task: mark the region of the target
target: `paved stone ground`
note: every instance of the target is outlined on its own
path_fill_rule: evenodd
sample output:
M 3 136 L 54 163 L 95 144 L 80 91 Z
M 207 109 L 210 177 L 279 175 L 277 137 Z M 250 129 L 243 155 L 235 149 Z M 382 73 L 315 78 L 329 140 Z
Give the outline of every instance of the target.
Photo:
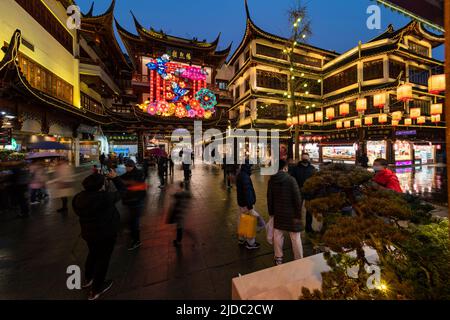
M 126 211 L 119 205 L 123 226 L 111 261 L 109 276 L 116 282 L 104 299 L 231 299 L 231 279 L 239 274 L 245 274 L 273 266 L 273 249 L 265 240 L 265 233 L 258 234 L 257 240 L 262 244 L 259 250 L 249 251 L 237 245 L 236 229 L 237 215 L 235 188 L 228 192 L 224 185 L 222 171 L 214 166 L 198 165 L 194 168 L 191 186 L 193 196 L 190 213 L 186 218 L 186 230 L 182 248 L 177 250 L 172 245 L 175 231 L 173 226 L 164 223 L 164 216 L 170 201 L 170 189 L 163 191 L 159 190 L 155 172 L 151 173 L 149 194 L 144 215 L 141 220 L 142 246 L 139 250 L 132 252 L 127 251 L 128 237 L 126 222 L 128 217 Z M 79 236 L 80 230 L 77 218 L 71 210 L 66 216 L 56 213 L 59 203 L 51 201 L 33 208 L 31 217 L 25 220 L 16 218 L 12 212 L 0 212 L 0 299 L 85 299 L 88 292 L 66 289 L 66 267 L 73 264 L 83 266 L 87 251 L 85 243 Z M 257 195 L 256 209 L 268 220 L 265 198 L 267 178 L 256 174 L 253 179 Z M 292 259 L 289 240 L 284 246 L 286 262 Z M 178 167 L 170 183 L 181 180 L 182 172 Z M 304 241 L 305 256 L 313 253 L 311 247 Z M 80 188 L 80 180 L 89 173 L 85 171 L 77 175 L 77 184 Z

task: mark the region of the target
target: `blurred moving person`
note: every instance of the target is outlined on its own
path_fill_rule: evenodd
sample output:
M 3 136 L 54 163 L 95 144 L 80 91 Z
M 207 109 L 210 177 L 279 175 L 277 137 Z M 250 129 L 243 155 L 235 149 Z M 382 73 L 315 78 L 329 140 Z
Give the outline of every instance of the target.
M 180 247 L 181 243 L 183 237 L 184 223 L 185 218 L 191 197 L 191 193 L 185 189 L 185 185 L 182 181 L 176 184 L 176 188 L 175 192 L 173 196 L 173 204 L 169 214 L 168 224 L 176 224 L 176 238 L 173 242 L 174 247 Z
M 31 177 L 30 184 L 30 204 L 32 205 L 40 203 L 40 200 L 42 200 L 45 193 L 45 190 L 47 178 L 43 164 L 41 161 L 34 161 L 30 166 L 30 173 Z
M 52 198 L 60 198 L 62 207 L 58 209 L 57 212 L 62 213 L 68 213 L 68 198 L 74 195 L 75 191 L 73 187 L 74 181 L 73 177 L 74 173 L 73 169 L 65 158 L 57 160 L 57 164 L 55 170 L 55 175 L 56 177 L 53 183 L 53 190 L 51 193 Z

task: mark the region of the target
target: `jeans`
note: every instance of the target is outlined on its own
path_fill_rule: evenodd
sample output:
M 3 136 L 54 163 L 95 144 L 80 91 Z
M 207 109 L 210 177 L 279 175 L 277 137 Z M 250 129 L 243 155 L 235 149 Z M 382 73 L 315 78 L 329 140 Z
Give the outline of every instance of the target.
M 140 217 L 144 208 L 144 206 L 128 206 L 128 207 L 130 214 L 129 229 L 130 227 L 132 241 L 135 242 L 139 242 L 140 240 Z
M 87 241 L 89 252 L 85 264 L 85 277 L 87 281 L 93 280 L 93 291 L 97 293 L 100 292 L 104 283 L 108 268 L 110 260 L 115 244 L 116 240 L 116 236 L 112 236 L 107 238 L 96 240 Z
M 294 257 L 295 260 L 303 258 L 303 251 L 301 237 L 301 232 L 288 232 L 291 240 Z M 274 246 L 275 258 L 282 259 L 283 255 L 284 235 L 285 231 L 274 228 Z

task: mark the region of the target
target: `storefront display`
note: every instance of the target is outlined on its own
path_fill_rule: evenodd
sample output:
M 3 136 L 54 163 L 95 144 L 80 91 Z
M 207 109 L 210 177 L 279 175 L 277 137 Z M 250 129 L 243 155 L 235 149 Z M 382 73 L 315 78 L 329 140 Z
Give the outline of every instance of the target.
M 369 165 L 373 164 L 373 161 L 378 158 L 386 158 L 386 142 L 384 141 L 367 141 L 366 145 L 367 149 L 367 156 L 369 160 Z
M 322 148 L 323 156 L 323 161 L 325 162 L 329 161 L 336 162 L 342 162 L 346 163 L 353 164 L 356 162 L 356 150 L 355 146 L 351 145 L 349 146 L 323 146 Z
M 98 161 L 99 157 L 99 142 L 97 141 L 80 141 L 80 162 Z
M 415 161 L 420 160 L 421 165 L 422 164 L 431 164 L 435 163 L 435 151 L 436 147 L 432 145 L 414 145 L 414 151 Z
M 319 154 L 319 145 L 316 143 L 305 143 L 307 144 L 303 145 L 303 152 L 308 153 L 310 158 L 312 162 L 319 162 L 320 155 Z
M 396 141 L 394 145 L 395 165 L 398 166 L 410 166 L 414 163 L 412 163 L 413 157 L 412 152 L 411 143 L 407 141 Z

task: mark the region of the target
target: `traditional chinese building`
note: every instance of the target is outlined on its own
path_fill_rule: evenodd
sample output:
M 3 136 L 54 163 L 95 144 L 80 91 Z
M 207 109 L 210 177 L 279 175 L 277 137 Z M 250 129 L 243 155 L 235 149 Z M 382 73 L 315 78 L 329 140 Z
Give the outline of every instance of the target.
M 421 23 L 414 21 L 397 31 L 391 26 L 381 35 L 342 54 L 298 43 L 293 54 L 294 66 L 292 70 L 286 52 L 290 40 L 263 31 L 251 20 L 248 5 L 245 1 L 247 21 L 243 40 L 228 62 L 235 71 L 229 85 L 234 97 L 230 118 L 235 127 L 246 128 L 278 127 L 289 137 L 293 137 L 293 127 L 300 126 L 300 140 L 303 151 L 309 152 L 315 161 L 346 161 L 355 163 L 359 154 L 367 153 L 371 162 L 377 157 L 387 158 L 393 165 L 407 165 L 442 162 L 445 121 L 442 111 L 443 94 L 430 86 L 438 86 L 442 79 L 439 75 L 443 73 L 443 62 L 432 58 L 433 48 L 443 44 L 444 38 L 425 29 Z M 289 115 L 289 106 L 292 102 L 291 85 L 295 86 L 295 102 L 299 112 Z M 397 92 L 399 87 L 407 92 Z M 291 76 L 295 77 L 295 81 L 289 81 Z

